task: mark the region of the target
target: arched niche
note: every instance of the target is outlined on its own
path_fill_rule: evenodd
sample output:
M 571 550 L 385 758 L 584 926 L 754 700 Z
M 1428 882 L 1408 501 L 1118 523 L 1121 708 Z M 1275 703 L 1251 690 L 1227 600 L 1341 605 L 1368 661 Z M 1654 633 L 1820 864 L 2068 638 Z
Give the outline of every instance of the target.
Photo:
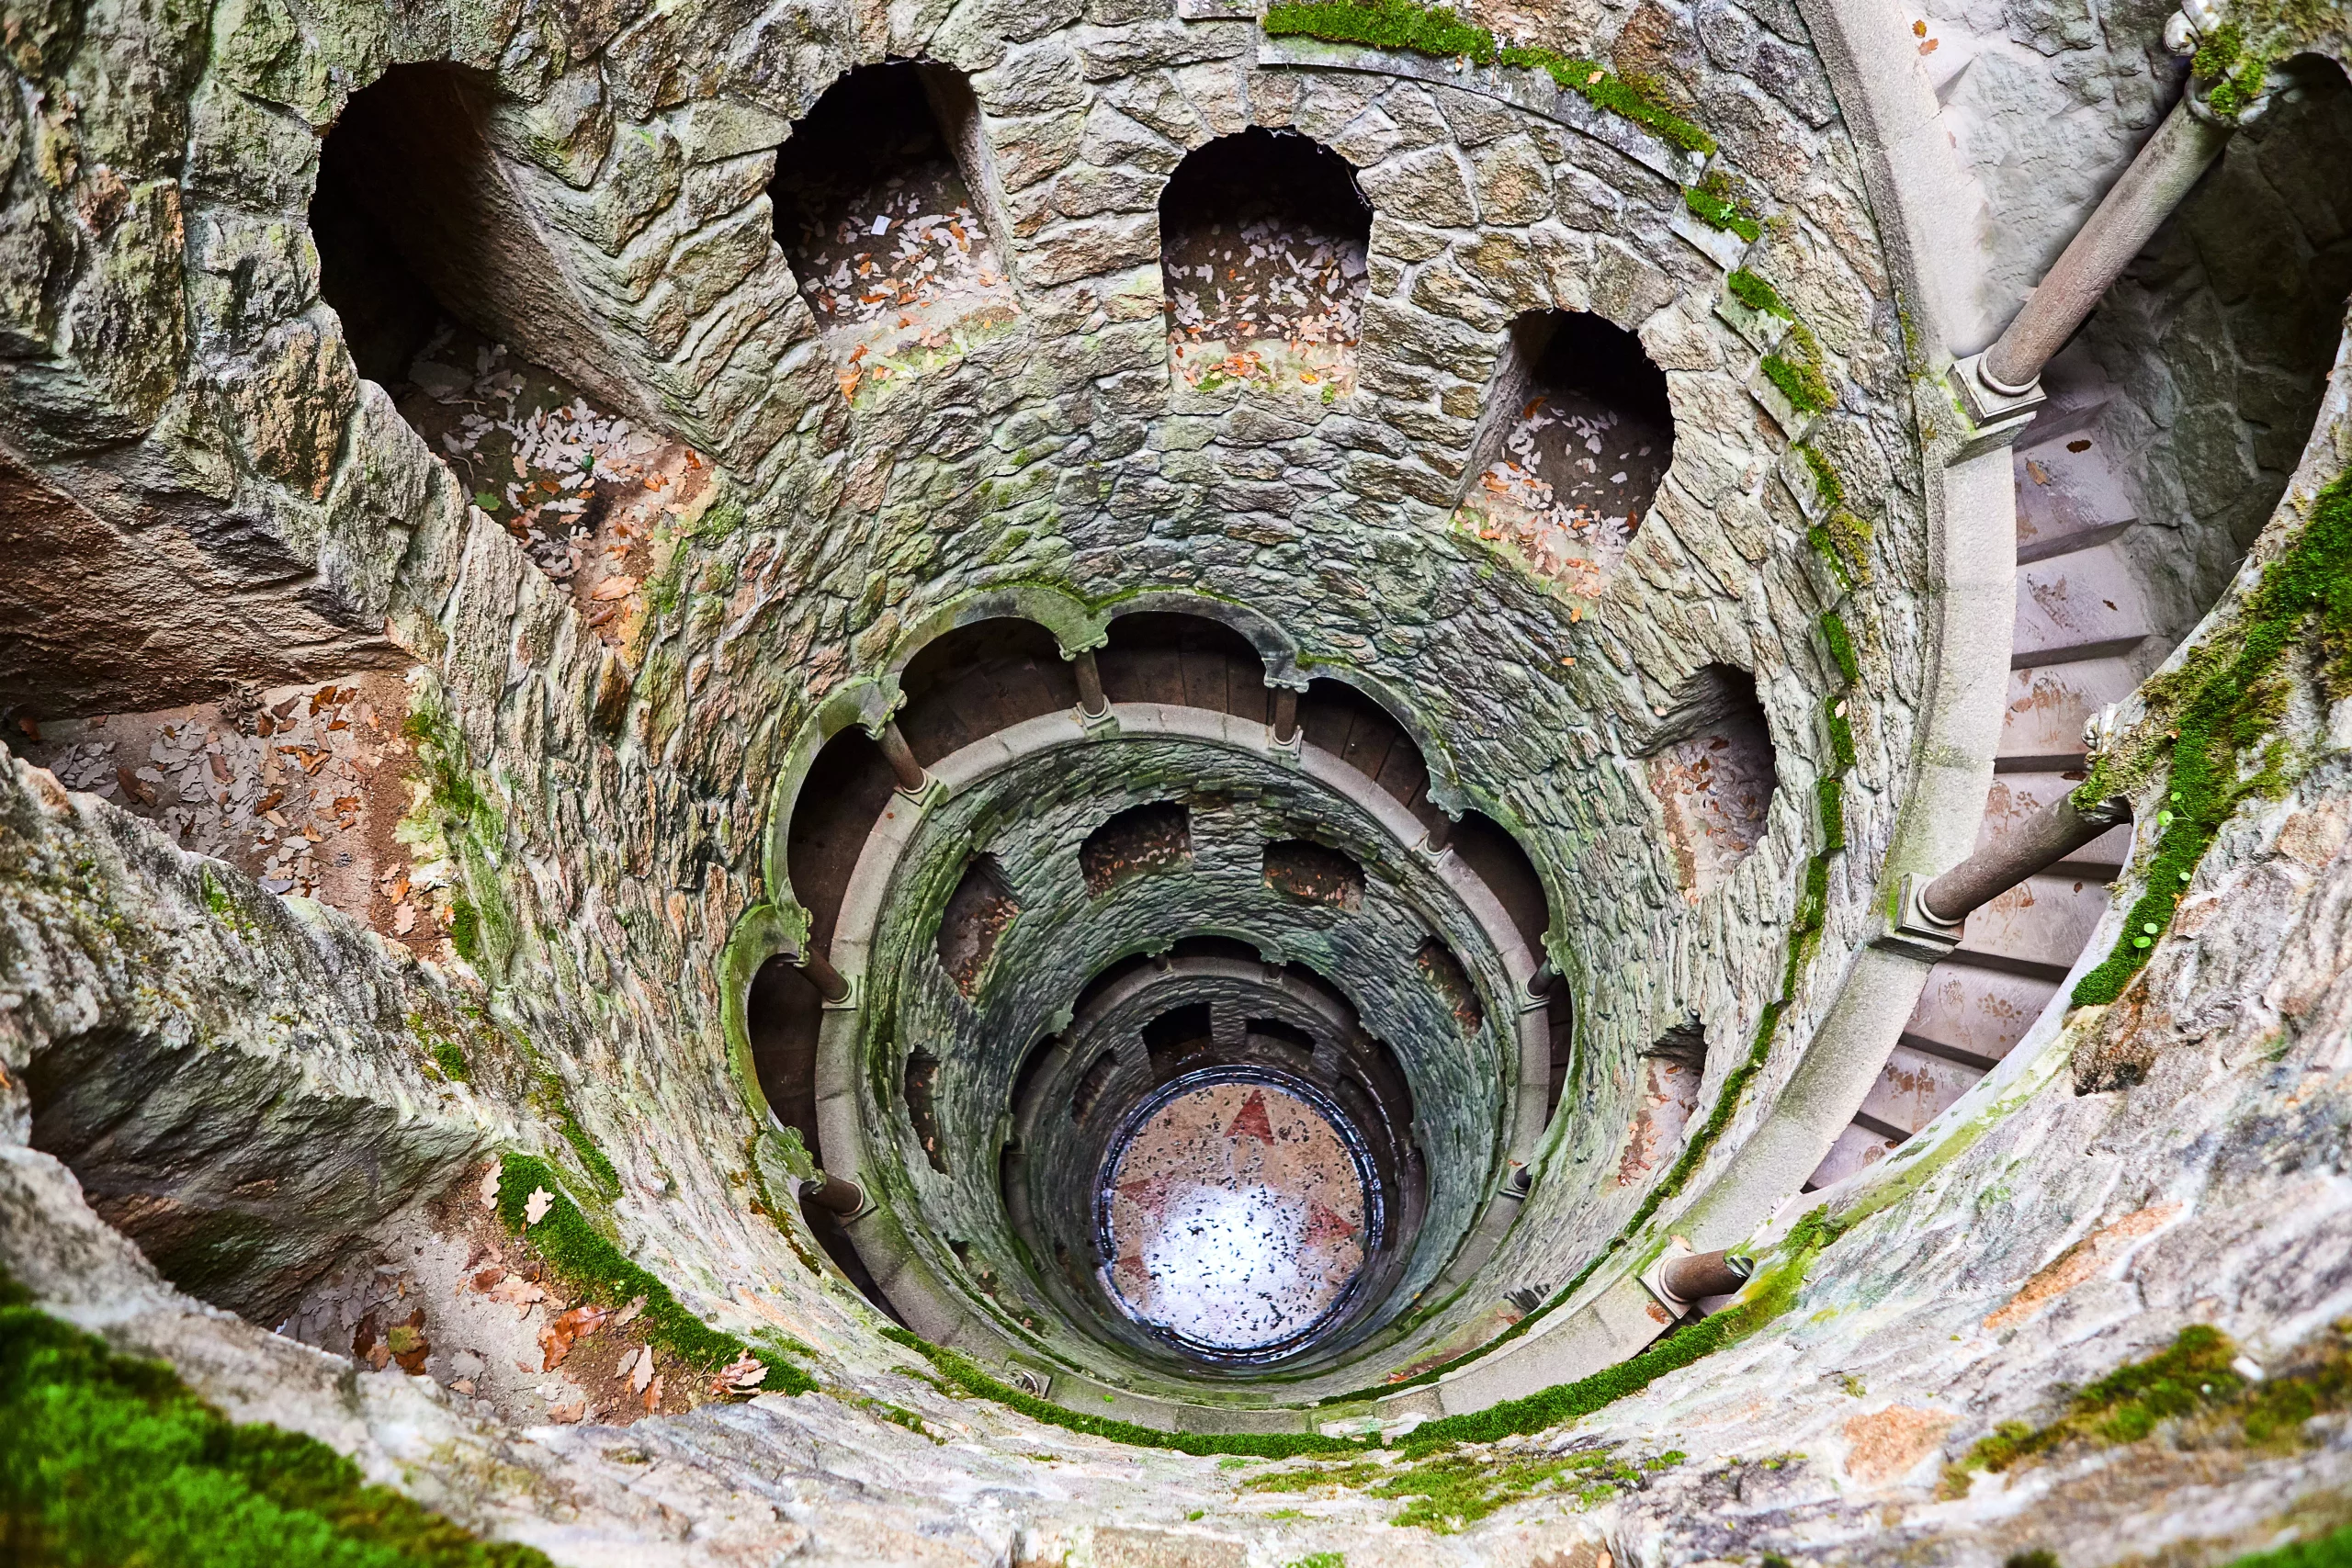
M 1169 307 L 1170 378 L 1181 387 L 1208 393 L 1231 384 L 1316 402 L 1330 402 L 1352 389 L 1361 318 L 1368 284 L 1367 253 L 1373 210 L 1357 185 L 1353 167 L 1339 153 L 1295 131 L 1252 126 L 1194 149 L 1171 175 L 1159 202 L 1162 283 Z
M 1263 658 L 1250 638 L 1224 620 L 1172 610 L 1137 610 L 1123 614 L 1109 623 L 1105 642 L 1095 653 L 1106 696 L 1114 703 L 1155 703 L 1226 713 L 1261 724 L 1272 722 L 1272 704 Z
M 1779 779 L 1774 743 L 1754 674 L 1734 665 L 1712 662 L 1685 679 L 1645 738 L 1642 751 L 1651 789 L 1661 807 L 1668 847 L 1685 893 L 1695 898 L 1722 885 L 1756 848 L 1765 833 Z
M 321 296 L 343 322 L 344 335 L 360 374 L 393 393 L 395 401 L 444 389 L 412 378 L 421 352 L 449 321 L 504 345 L 593 394 L 607 408 L 641 415 L 649 411 L 625 378 L 616 374 L 592 315 L 563 286 L 566 272 L 537 236 L 539 225 L 511 185 L 486 132 L 501 108 L 496 82 L 485 73 L 450 63 L 396 64 L 352 95 L 322 142 L 309 221 L 319 258 Z M 469 363 L 437 367 L 431 375 L 472 375 Z
M 1596 597 L 1604 590 L 1654 502 L 1673 457 L 1675 430 L 1667 378 L 1635 335 L 1596 313 L 1545 309 L 1514 318 L 1474 446 L 1464 504 L 1481 516 L 1480 536 L 1505 541 L 1531 571 L 1577 597 Z
M 1018 307 L 1006 270 L 1007 239 L 976 97 L 962 73 L 941 63 L 899 60 L 857 66 L 830 85 L 778 150 L 769 190 L 778 243 L 851 393 L 861 378 L 888 379 L 893 356 L 906 350 L 936 347 L 938 337 L 981 316 L 1010 320 Z

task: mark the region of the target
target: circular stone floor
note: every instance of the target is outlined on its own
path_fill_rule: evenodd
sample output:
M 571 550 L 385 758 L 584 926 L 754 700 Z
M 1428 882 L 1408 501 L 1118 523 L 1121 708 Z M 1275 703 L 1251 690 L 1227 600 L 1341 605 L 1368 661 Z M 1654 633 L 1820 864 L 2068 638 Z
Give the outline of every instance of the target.
M 1194 1075 L 1169 1086 L 1145 1106 L 1112 1145 L 1102 1198 L 1104 1252 L 1114 1300 L 1131 1317 L 1190 1349 L 1212 1357 L 1257 1357 L 1282 1350 L 1308 1334 L 1338 1306 L 1365 1259 L 1367 1189 L 1363 1169 L 1334 1111 L 1293 1086 L 1250 1075 L 1204 1081 Z

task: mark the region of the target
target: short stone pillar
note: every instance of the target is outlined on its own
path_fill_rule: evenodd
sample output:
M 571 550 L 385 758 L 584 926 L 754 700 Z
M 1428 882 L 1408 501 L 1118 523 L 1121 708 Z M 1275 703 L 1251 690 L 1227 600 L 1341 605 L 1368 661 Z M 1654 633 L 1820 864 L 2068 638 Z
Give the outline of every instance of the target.
M 909 795 L 921 795 L 929 782 L 927 773 L 915 758 L 909 744 L 894 720 L 885 724 L 877 740 L 893 771 L 899 790 Z
M 2219 156 L 2236 128 L 2267 107 L 2268 87 L 2249 96 L 2244 77 L 2262 68 L 2234 57 L 2208 78 L 2191 79 L 2181 99 L 2101 202 L 1994 344 L 1953 367 L 1952 384 L 1980 434 L 2014 434 L 2045 400 L 2038 382 L 2041 372 L 2092 312 L 2108 289 Z M 2166 28 L 2165 44 L 2178 53 L 2197 50 L 2200 69 L 2211 63 L 2199 44 L 2222 25 L 2199 0 L 2190 0 Z

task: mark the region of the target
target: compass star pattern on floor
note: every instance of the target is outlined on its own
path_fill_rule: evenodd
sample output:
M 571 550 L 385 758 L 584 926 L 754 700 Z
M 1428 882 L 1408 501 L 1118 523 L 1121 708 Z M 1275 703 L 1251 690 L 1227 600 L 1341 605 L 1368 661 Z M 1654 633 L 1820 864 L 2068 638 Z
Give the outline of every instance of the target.
M 1329 1312 L 1363 1265 L 1364 1192 L 1358 1168 L 1331 1122 L 1307 1100 L 1270 1083 L 1243 1080 L 1216 1083 L 1176 1095 L 1138 1125 L 1114 1156 L 1108 1231 L 1114 1260 L 1109 1270 L 1117 1299 L 1139 1321 L 1215 1351 L 1245 1352 L 1282 1343 L 1310 1328 Z

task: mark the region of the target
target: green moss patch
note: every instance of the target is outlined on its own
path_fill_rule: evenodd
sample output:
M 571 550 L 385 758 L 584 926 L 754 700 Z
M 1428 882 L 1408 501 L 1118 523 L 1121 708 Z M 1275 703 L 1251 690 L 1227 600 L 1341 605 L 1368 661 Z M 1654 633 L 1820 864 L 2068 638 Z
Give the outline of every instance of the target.
M 2210 84 L 2206 103 L 2217 117 L 2233 120 L 2255 104 L 2264 91 L 2268 66 L 2268 57 L 2262 51 L 2249 48 L 2242 28 L 2234 21 L 2222 24 L 2202 39 L 2192 61 L 2192 73 L 2198 81 Z
M 2312 1354 L 2256 1382 L 2240 1374 L 2233 1365 L 2239 1349 L 2226 1335 L 2210 1325 L 2191 1325 L 2161 1352 L 2118 1368 L 2074 1393 L 2065 1415 L 2040 1428 L 2017 1420 L 2000 1425 L 1946 1472 L 1942 1490 L 1949 1496 L 1965 1493 L 1972 1472 L 2005 1472 L 2069 1447 L 2102 1447 L 2139 1442 L 2152 1436 L 2162 1422 L 2177 1421 L 2194 1428 L 2199 1442 L 2236 1441 L 2261 1448 L 2295 1450 L 2311 1441 L 2303 1427 L 2314 1416 L 2352 1405 L 2352 1319 L 2336 1324 Z
M 1720 168 L 1710 171 L 1697 185 L 1682 190 L 1686 209 L 1711 227 L 1733 233 L 1751 244 L 1760 237 L 1761 228 L 1753 207 L 1733 190 L 1726 174 Z M 1733 275 L 1732 292 L 1751 307 L 1793 320 L 1768 284 L 1744 269 Z M 1742 290 L 1741 278 L 1772 301 L 1769 306 L 1749 299 Z
M 2288 695 L 2285 657 L 2308 621 L 2314 628 L 2321 658 L 2321 683 L 2331 701 L 2352 693 L 2352 473 L 2341 475 L 2320 493 L 2308 524 L 2280 555 L 2267 565 L 2236 625 L 2193 651 L 2180 668 L 2143 689 L 2148 715 L 2127 745 L 2099 758 L 2074 799 L 2085 807 L 2129 790 L 2164 757 L 2170 757 L 2169 789 L 2156 819 L 2156 846 L 2144 869 L 2144 889 L 2131 908 L 2115 951 L 2078 982 L 2072 998 L 2078 1006 L 2112 1003 L 2146 962 L 2220 828 L 2247 796 L 2282 793 L 2289 783 L 2283 742 L 2268 741 Z M 2262 764 L 2245 777 L 2250 751 Z
M 1755 273 L 1744 267 L 1733 271 L 1726 279 L 1726 286 L 1732 296 L 1749 309 L 1789 321 L 1794 321 L 1793 313 L 1781 299 L 1770 282 Z
M 573 1150 L 590 1180 L 594 1183 L 603 1197 L 618 1198 L 622 1189 L 619 1174 L 607 1156 L 581 1126 L 560 1079 L 548 1072 L 543 1072 L 526 1098 L 528 1105 L 553 1126 Z
M 1424 1528 L 1437 1534 L 1453 1534 L 1513 1503 L 1542 1494 L 1572 1497 L 1583 1506 L 1600 1503 L 1641 1484 L 1643 1475 L 1681 1463 L 1686 1456 L 1675 1450 L 1635 1463 L 1620 1460 L 1604 1449 L 1589 1449 L 1570 1453 L 1529 1455 L 1457 1452 L 1410 1463 L 1392 1464 L 1369 1459 L 1344 1465 L 1303 1468 L 1258 1476 L 1242 1483 L 1247 1492 L 1306 1492 L 1332 1486 L 1358 1489 L 1374 1497 L 1409 1499 L 1406 1507 L 1387 1521 L 1394 1528 Z
M 0 1560 L 44 1568 L 266 1568 L 284 1563 L 356 1568 L 539 1568 L 550 1560 L 526 1545 L 486 1541 L 388 1487 L 365 1483 L 356 1464 L 314 1439 L 266 1425 L 232 1423 L 187 1388 L 165 1363 L 118 1356 L 100 1339 L 34 1308 L 20 1287 L 0 1274 Z
M 1559 87 L 1639 125 L 1677 147 L 1702 153 L 1712 153 L 1717 145 L 1712 135 L 1676 114 L 1638 85 L 1617 78 L 1597 62 L 1537 46 L 1500 46 L 1491 32 L 1447 10 L 1406 0 L 1302 0 L 1271 6 L 1262 27 L 1269 37 L 1295 36 L 1412 52 L 1436 58 L 1466 58 L 1478 64 L 1496 64 L 1544 71 Z
M 815 1381 L 782 1355 L 709 1327 L 680 1303 L 661 1280 L 623 1256 L 565 1194 L 554 1168 L 536 1156 L 512 1152 L 502 1156 L 497 1212 L 510 1229 L 531 1245 L 567 1285 L 589 1299 L 616 1307 L 642 1297 L 646 1303 L 638 1320 L 647 1342 L 697 1369 L 716 1373 L 748 1352 L 767 1369 L 765 1379 L 753 1392 L 803 1393 L 817 1388 Z M 551 1199 L 537 1223 L 528 1223 L 530 1195 L 543 1190 Z
M 1172 1432 L 1118 1419 L 1074 1411 L 1020 1391 L 996 1379 L 965 1355 L 928 1342 L 903 1328 L 883 1328 L 885 1337 L 923 1356 L 953 1388 L 964 1395 L 1001 1404 L 1038 1422 L 1130 1445 L 1168 1450 L 1195 1455 L 1226 1454 L 1273 1460 L 1310 1454 L 1363 1451 L 1366 1442 L 1306 1433 L 1213 1434 Z
M 2352 1568 L 2352 1525 L 2312 1541 L 2297 1542 L 2275 1550 L 2249 1554 L 2234 1560 L 2227 1568 Z
M 1680 1326 L 1640 1353 L 1589 1376 L 1477 1411 L 1426 1423 L 1413 1431 L 1402 1446 L 1408 1457 L 1456 1443 L 1485 1443 L 1563 1425 L 1647 1387 L 1653 1381 L 1757 1332 L 1791 1307 L 1815 1258 L 1846 1228 L 1816 1211 L 1801 1220 L 1782 1244 L 1776 1261 L 1753 1282 L 1740 1303 L 1715 1314 Z
M 1824 375 L 1822 352 L 1817 338 L 1800 321 L 1792 321 L 1781 349 L 1764 357 L 1759 367 L 1768 381 L 1801 413 L 1822 413 L 1835 406 L 1838 399 Z

